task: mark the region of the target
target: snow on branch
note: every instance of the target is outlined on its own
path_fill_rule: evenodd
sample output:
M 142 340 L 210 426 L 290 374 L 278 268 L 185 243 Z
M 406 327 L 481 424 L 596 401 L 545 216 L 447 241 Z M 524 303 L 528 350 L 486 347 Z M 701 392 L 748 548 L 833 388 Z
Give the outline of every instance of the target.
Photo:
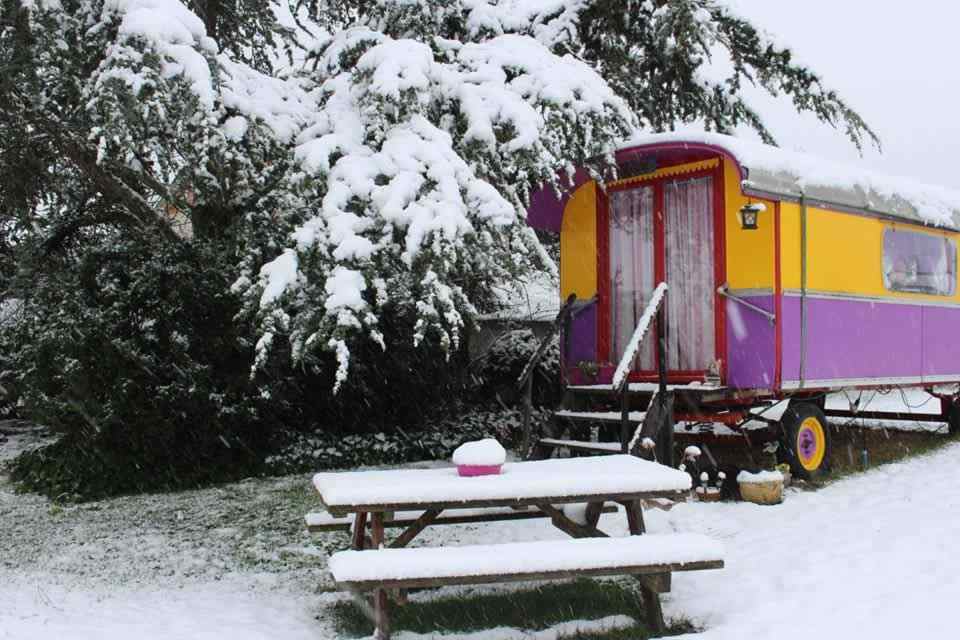
M 328 40 L 318 57 L 317 68 L 331 74 L 320 83 L 320 106 L 312 123 L 301 135 L 294 155 L 302 171 L 302 187 L 313 188 L 309 216 L 291 236 L 291 249 L 297 252 L 303 274 L 294 278 L 284 269 L 268 265 L 259 273 L 263 314 L 287 292 L 286 301 L 297 299 L 296 288 L 319 279 L 310 269 L 355 274 L 332 290 L 311 289 L 311 304 L 326 308 L 324 320 L 303 308 L 305 342 L 335 349 L 340 379 L 349 359 L 348 340 L 366 331 L 376 340 L 379 313 L 384 304 L 398 304 L 413 315 L 415 345 L 433 335 L 444 350 L 458 346 L 465 313 L 473 313 L 473 305 L 460 284 L 465 281 L 500 282 L 540 261 L 543 253 L 534 245 L 516 213 L 533 187 L 554 178 L 556 167 L 569 158 L 601 154 L 604 143 L 633 129 L 631 111 L 594 70 L 572 56 L 557 56 L 532 36 L 501 34 L 481 42 L 395 39 L 362 26 L 341 31 Z M 354 288 L 350 298 L 367 300 L 364 312 L 330 303 L 331 297 L 345 298 L 347 286 Z M 385 280 L 387 296 L 374 295 L 373 279 Z M 292 264 L 286 253 L 274 260 Z

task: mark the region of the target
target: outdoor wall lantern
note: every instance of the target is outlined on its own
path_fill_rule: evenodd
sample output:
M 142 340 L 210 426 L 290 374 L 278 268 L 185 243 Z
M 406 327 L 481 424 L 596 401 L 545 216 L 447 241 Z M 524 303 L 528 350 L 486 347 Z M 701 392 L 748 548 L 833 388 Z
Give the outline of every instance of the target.
M 759 214 L 767 209 L 763 203 L 748 203 L 739 210 L 739 216 L 742 228 L 745 230 L 756 230 L 758 227 L 758 222 Z

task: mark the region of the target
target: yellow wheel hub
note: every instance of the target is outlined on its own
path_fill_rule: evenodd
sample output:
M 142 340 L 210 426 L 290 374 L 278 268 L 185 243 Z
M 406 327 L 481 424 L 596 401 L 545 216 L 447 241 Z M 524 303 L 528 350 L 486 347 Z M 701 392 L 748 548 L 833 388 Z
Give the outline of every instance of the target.
M 818 418 L 812 416 L 803 420 L 797 432 L 795 447 L 800 465 L 807 471 L 813 472 L 818 470 L 823 462 L 826 452 L 826 437 L 824 426 Z

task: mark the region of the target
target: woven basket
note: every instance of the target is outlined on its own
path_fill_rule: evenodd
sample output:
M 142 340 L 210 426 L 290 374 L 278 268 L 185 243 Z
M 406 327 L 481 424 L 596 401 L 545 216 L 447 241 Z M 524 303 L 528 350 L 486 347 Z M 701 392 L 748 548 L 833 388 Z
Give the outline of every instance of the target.
M 783 499 L 783 480 L 772 480 L 764 482 L 740 483 L 739 487 L 742 498 L 746 501 L 762 505 L 770 505 L 779 504 Z

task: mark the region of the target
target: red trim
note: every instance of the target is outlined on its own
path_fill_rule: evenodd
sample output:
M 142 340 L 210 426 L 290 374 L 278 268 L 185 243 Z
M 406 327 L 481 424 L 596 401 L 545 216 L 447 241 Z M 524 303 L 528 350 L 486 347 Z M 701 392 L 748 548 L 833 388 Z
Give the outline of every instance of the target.
M 669 384 L 684 384 L 694 382 L 703 382 L 706 371 L 669 371 Z M 629 378 L 629 382 L 659 382 L 659 377 L 655 372 L 645 371 L 633 371 Z M 615 370 L 615 365 L 609 363 L 600 367 L 597 379 L 601 381 L 607 381 L 611 380 Z
M 775 333 L 775 357 L 774 390 L 779 392 L 782 385 L 782 284 L 781 257 L 781 202 L 777 200 L 774 205 L 774 311 L 775 319 L 774 323 Z
M 715 413 L 711 412 L 687 413 L 679 412 L 675 413 L 674 418 L 675 422 L 700 423 L 711 422 L 724 424 L 728 426 L 736 426 L 740 424 L 749 417 L 749 413 L 743 412 L 720 411 Z
M 716 283 L 726 282 L 725 187 L 723 180 L 723 157 L 730 155 L 720 150 L 722 154 L 718 166 L 670 175 L 638 180 L 607 187 L 608 192 L 652 186 L 654 193 L 655 281 L 659 283 L 665 279 L 665 243 L 663 214 L 665 182 L 710 176 L 714 178 L 714 275 Z M 598 292 L 597 339 L 598 349 L 597 360 L 601 364 L 598 377 L 602 380 L 611 377 L 616 364 L 609 361 L 611 345 L 610 324 L 609 208 L 609 198 L 598 185 L 597 194 L 597 288 Z M 727 377 L 725 310 L 722 297 L 715 293 L 715 358 L 722 358 L 721 378 L 724 382 Z M 671 383 L 683 383 L 703 380 L 707 371 L 670 371 L 668 378 Z M 655 371 L 635 371 L 629 376 L 631 381 L 656 381 L 657 377 Z M 654 355 L 659 347 L 655 344 Z
M 597 362 L 606 362 L 609 357 L 611 341 L 610 330 L 610 276 L 609 253 L 609 199 L 599 183 L 596 188 L 596 211 L 597 279 L 598 304 L 597 327 Z
M 727 282 L 726 267 L 726 239 L 725 226 L 726 222 L 724 162 L 721 156 L 714 183 L 714 246 L 715 262 L 714 266 L 715 288 Z M 726 319 L 726 306 L 725 301 L 719 293 L 715 291 L 715 357 L 722 358 L 720 372 L 721 382 L 725 384 L 727 379 L 729 358 L 727 350 Z
M 665 269 L 666 269 L 665 258 L 664 189 L 664 179 L 658 179 L 653 182 L 654 212 L 654 286 L 666 280 Z M 653 371 L 636 371 L 627 379 L 638 379 L 645 375 L 652 375 L 658 378 L 655 368 Z M 660 340 L 654 340 L 653 349 L 654 363 L 659 363 Z M 657 336 L 659 330 L 657 326 L 659 320 L 655 319 L 653 325 L 649 330 L 651 337 Z M 668 289 L 665 300 L 664 317 L 668 315 L 670 293 Z M 663 362 L 668 362 L 669 352 Z M 669 374 L 669 363 L 666 367 Z

